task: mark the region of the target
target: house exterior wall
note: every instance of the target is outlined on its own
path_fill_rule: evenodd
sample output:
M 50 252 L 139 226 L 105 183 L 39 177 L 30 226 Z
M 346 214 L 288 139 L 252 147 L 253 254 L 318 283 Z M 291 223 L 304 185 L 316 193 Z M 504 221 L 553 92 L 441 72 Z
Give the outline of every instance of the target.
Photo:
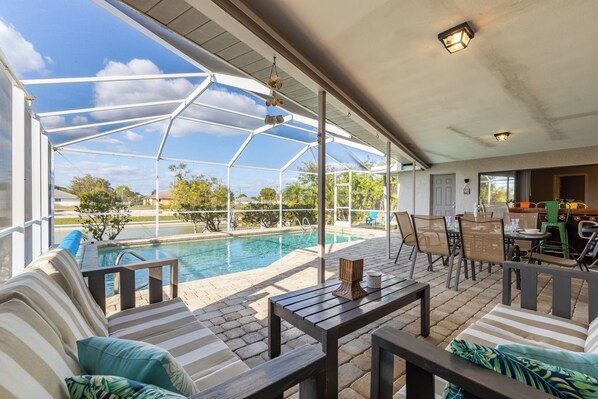
M 478 202 L 479 189 L 478 184 L 478 174 L 484 172 L 494 172 L 570 166 L 598 164 L 598 146 L 516 155 L 437 164 L 424 171 L 416 171 L 415 184 L 415 211 L 413 207 L 413 180 L 411 171 L 399 172 L 400 183 L 399 196 L 399 211 L 414 212 L 418 214 L 429 214 L 431 197 L 431 176 L 435 175 L 455 173 L 456 177 L 456 214 L 461 213 L 465 210 L 469 211 L 473 209 L 474 204 Z M 464 179 L 470 179 L 471 194 L 467 195 L 463 194 Z
M 58 206 L 79 206 L 80 204 L 80 200 L 76 198 L 72 199 L 73 198 L 55 198 L 55 205 Z

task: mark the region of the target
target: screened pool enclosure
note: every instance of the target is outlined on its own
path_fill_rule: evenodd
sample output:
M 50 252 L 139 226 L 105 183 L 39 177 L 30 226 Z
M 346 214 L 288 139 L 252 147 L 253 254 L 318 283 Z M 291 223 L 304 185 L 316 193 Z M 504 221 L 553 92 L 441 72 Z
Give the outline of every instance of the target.
M 195 67 L 192 72 L 164 73 L 149 60 L 133 59 L 127 63 L 110 62 L 95 76 L 77 77 L 20 79 L 13 73 L 4 55 L 0 53 L 3 69 L 0 75 L 1 96 L 0 165 L 0 282 L 18 272 L 33 259 L 59 241 L 54 235 L 55 220 L 64 211 L 56 208 L 56 177 L 60 177 L 60 184 L 75 176 L 88 174 L 142 187 L 153 207 L 134 211 L 145 221 L 144 236 L 160 236 L 162 225 L 183 212 L 160 205 L 173 180 L 172 165 L 184 164 L 194 173 L 214 178 L 227 188 L 227 197 L 219 211 L 189 211 L 194 212 L 217 212 L 224 215 L 221 230 L 235 230 L 239 215 L 249 212 L 266 212 L 277 215 L 275 226 L 307 226 L 322 237 L 326 224 L 347 227 L 356 226 L 385 228 L 390 238 L 391 210 L 397 209 L 399 184 L 396 172 L 417 167 L 417 162 L 370 126 L 365 130 L 363 120 L 347 111 L 341 114 L 338 101 L 320 89 L 316 108 L 301 105 L 260 81 L 199 50 L 185 54 L 175 48 L 168 48 Z M 240 194 L 255 192 L 267 187 L 277 192 L 268 209 L 245 209 L 239 205 Z M 285 203 L 285 188 L 304 184 L 308 180 L 315 185 L 314 198 L 307 208 L 301 201 Z M 370 189 L 362 186 L 363 175 L 375 180 L 380 193 L 376 201 L 364 200 Z M 65 108 L 55 106 L 53 99 L 78 98 L 85 95 L 89 99 Z M 289 217 L 295 211 L 311 211 L 311 217 Z M 283 84 L 295 84 L 283 71 L 281 77 Z M 343 128 L 326 117 L 348 121 Z M 75 226 L 79 215 L 71 210 L 70 216 Z M 274 98 L 283 103 L 274 106 L 267 103 Z M 356 188 L 361 202 L 356 205 Z

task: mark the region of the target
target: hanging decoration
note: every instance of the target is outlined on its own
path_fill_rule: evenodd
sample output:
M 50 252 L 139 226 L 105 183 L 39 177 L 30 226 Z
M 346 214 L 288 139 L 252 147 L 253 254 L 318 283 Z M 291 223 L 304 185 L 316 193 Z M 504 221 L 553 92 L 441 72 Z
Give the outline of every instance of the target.
M 276 97 L 276 92 L 282 88 L 283 83 L 281 78 L 279 77 L 276 65 L 276 56 L 274 56 L 272 65 L 270 75 L 266 83 L 269 88 L 273 91 L 272 97 L 267 98 L 265 102 L 267 107 L 275 107 L 284 105 L 284 99 Z M 270 125 L 280 124 L 284 122 L 284 117 L 281 115 L 271 115 L 268 113 L 263 121 L 267 124 Z
M 464 183 L 465 183 L 463 190 L 463 194 L 466 195 L 470 195 L 471 193 L 471 189 L 469 184 L 470 180 L 471 179 L 464 179 Z

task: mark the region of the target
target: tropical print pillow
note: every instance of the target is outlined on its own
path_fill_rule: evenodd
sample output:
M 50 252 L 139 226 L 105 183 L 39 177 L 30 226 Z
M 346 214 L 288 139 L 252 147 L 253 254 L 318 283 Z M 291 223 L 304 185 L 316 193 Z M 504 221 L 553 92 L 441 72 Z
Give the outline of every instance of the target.
M 547 364 L 538 360 L 517 356 L 501 352 L 497 349 L 458 339 L 454 339 L 450 345 L 450 351 L 459 356 L 471 362 L 510 377 L 558 398 L 569 399 L 581 399 L 598 398 L 598 380 L 585 374 L 557 366 Z M 450 382 L 445 389 L 443 399 L 463 399 L 463 393 L 461 389 Z
M 83 375 L 71 377 L 65 379 L 71 399 L 186 399 L 185 396 L 175 393 L 153 385 L 145 384 L 139 382 L 116 376 L 103 376 Z

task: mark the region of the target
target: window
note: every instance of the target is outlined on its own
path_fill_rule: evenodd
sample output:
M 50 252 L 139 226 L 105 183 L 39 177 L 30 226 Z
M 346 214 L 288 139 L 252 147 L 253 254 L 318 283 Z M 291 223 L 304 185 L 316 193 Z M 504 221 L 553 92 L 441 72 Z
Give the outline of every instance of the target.
M 479 176 L 479 195 L 480 204 L 487 204 L 504 203 L 508 201 L 514 201 L 516 180 L 515 178 L 516 174 L 513 170 L 512 172 L 482 173 Z

